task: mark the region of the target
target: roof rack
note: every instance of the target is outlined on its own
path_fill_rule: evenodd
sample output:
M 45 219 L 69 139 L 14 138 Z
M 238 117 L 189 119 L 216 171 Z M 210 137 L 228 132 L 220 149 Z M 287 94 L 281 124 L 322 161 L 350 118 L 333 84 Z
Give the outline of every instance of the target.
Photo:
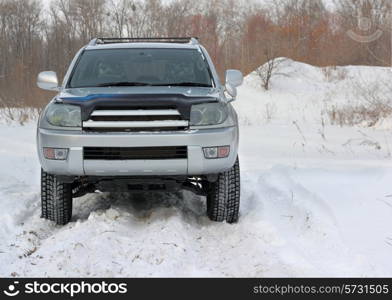
M 125 37 L 127 38 L 105 38 L 99 37 L 101 38 L 95 38 L 90 41 L 89 45 L 92 46 L 103 44 L 124 43 L 135 43 L 139 42 L 143 43 L 154 42 L 160 43 L 158 42 L 167 43 L 188 43 L 196 45 L 199 44 L 198 39 L 198 37 L 163 37 L 151 38 L 147 37 L 131 38 Z

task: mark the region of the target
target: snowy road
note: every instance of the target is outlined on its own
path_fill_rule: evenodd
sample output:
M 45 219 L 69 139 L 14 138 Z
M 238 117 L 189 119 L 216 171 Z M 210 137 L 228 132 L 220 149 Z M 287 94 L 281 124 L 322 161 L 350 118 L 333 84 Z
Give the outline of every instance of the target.
M 371 80 L 379 81 L 377 74 L 391 76 L 384 68 L 348 67 L 347 80 L 335 83 L 324 80 L 322 70 L 290 61 L 283 71 L 290 76 L 278 77 L 272 82 L 272 91 L 266 92 L 255 86 L 255 78 L 250 75 L 239 92 L 239 99 L 235 104 L 241 120 L 240 154 L 242 180 L 240 222 L 234 225 L 212 223 L 205 215 L 205 200 L 188 192 L 147 194 L 142 197 L 123 194 L 93 194 L 74 200 L 74 217 L 70 224 L 60 227 L 40 218 L 39 167 L 35 147 L 35 127 L 33 123 L 23 126 L 0 123 L 0 276 L 248 276 L 392 276 L 392 136 L 386 119 L 385 128 L 341 127 L 328 125 L 324 110 L 330 106 L 349 103 L 350 82 L 356 78 L 365 78 L 370 86 Z
M 143 198 L 123 195 L 95 194 L 74 200 L 74 220 L 65 227 L 59 227 L 39 218 L 39 167 L 36 159 L 34 139 L 34 125 L 22 127 L 1 126 L 0 215 L 2 222 L 0 233 L 0 276 L 31 276 L 391 276 L 392 200 L 391 196 L 392 166 L 388 159 L 363 153 L 366 159 L 354 156 L 351 160 L 345 159 L 345 153 L 335 159 L 323 154 L 324 159 L 316 159 L 317 151 L 308 151 L 306 159 L 301 148 L 289 147 L 291 141 L 287 140 L 286 148 L 273 143 L 269 133 L 282 127 L 244 127 L 241 132 L 242 192 L 241 219 L 239 224 L 233 225 L 212 223 L 205 216 L 204 200 L 187 192 L 175 194 L 147 194 Z M 296 140 L 294 126 L 291 135 L 285 127 L 285 134 Z

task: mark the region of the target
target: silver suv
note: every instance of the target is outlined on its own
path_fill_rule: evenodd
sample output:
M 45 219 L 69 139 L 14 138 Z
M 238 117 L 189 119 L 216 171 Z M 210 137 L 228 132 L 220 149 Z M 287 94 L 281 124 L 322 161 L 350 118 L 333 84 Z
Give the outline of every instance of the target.
M 55 72 L 47 71 L 39 74 L 37 83 L 40 88 L 59 92 L 41 113 L 38 125 L 37 138 L 37 148 L 42 169 L 41 182 L 42 217 L 60 224 L 67 224 L 72 218 L 72 199 L 97 191 L 122 191 L 135 192 L 186 189 L 207 198 L 207 216 L 214 221 L 233 223 L 238 220 L 240 196 L 240 176 L 238 154 L 239 131 L 236 113 L 230 102 L 236 98 L 236 87 L 242 84 L 243 77 L 240 71 L 230 69 L 226 73 L 226 84 L 222 85 L 209 55 L 196 38 L 96 38 L 76 54 L 60 87 Z

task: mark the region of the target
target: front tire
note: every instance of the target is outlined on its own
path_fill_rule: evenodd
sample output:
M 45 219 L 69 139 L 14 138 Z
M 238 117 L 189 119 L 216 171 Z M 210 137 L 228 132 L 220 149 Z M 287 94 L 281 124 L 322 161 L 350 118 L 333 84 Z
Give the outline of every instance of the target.
M 41 217 L 55 222 L 59 225 L 64 225 L 68 223 L 71 219 L 72 215 L 72 185 L 69 183 L 65 183 L 61 181 L 54 175 L 44 172 L 46 171 L 41 170 Z
M 216 182 L 210 183 L 210 185 L 207 197 L 207 214 L 211 221 L 221 222 L 225 221 L 229 223 L 236 223 L 239 217 L 240 197 L 240 171 L 238 157 L 234 165 L 234 166 L 227 171 L 220 173 Z

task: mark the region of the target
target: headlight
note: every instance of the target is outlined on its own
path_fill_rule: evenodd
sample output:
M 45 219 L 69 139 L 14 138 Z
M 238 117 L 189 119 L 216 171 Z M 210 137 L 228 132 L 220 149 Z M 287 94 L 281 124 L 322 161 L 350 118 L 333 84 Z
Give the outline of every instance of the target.
M 51 104 L 48 108 L 46 114 L 46 119 L 51 125 L 63 127 L 81 127 L 81 110 L 79 106 L 70 105 L 62 104 Z
M 227 105 L 223 103 L 207 103 L 203 104 L 193 105 L 191 109 L 190 124 L 198 126 L 199 125 L 214 125 L 223 123 L 228 117 L 228 112 Z

